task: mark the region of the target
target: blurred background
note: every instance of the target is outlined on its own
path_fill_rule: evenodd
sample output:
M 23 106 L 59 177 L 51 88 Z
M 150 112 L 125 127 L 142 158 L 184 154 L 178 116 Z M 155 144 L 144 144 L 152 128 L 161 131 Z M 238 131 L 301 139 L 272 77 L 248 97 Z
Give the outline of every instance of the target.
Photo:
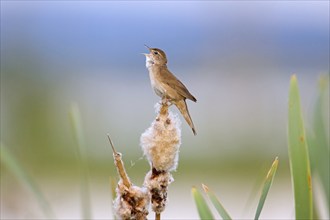
M 298 77 L 307 131 L 311 132 L 311 117 L 318 92 L 318 81 L 320 74 L 329 74 L 329 1 L 247 1 L 173 2 L 61 1 L 1 1 L 1 142 L 6 145 L 41 189 L 59 219 L 77 219 L 81 218 L 79 164 L 76 150 L 77 146 L 68 114 L 72 103 L 76 103 L 80 109 L 88 158 L 90 179 L 92 212 L 94 219 L 112 219 L 110 177 L 117 177 L 110 147 L 106 136 L 109 132 L 117 149 L 122 154 L 131 180 L 137 185 L 141 185 L 149 166 L 139 146 L 140 135 L 147 129 L 155 116 L 154 104 L 159 100 L 151 88 L 143 54 L 148 51 L 143 44 L 163 49 L 167 53 L 169 69 L 182 81 L 197 99 L 197 103 L 187 101 L 198 135 L 194 136 L 182 117 L 182 142 L 178 169 L 173 174 L 175 180 L 170 186 L 168 207 L 162 215 L 163 219 L 197 219 L 198 214 L 191 196 L 191 187 L 206 184 L 216 193 L 233 218 L 252 219 L 256 209 L 260 184 L 275 157 L 280 157 L 279 169 L 260 218 L 268 219 L 288 219 L 294 217 L 294 207 L 289 168 L 286 132 L 287 128 L 287 103 L 290 76 L 295 73 Z M 33 219 L 44 218 L 34 196 L 5 167 L 1 165 L 1 219 Z M 329 118 L 329 98 L 323 114 L 326 122 Z M 323 216 L 328 216 L 328 209 L 323 205 Z

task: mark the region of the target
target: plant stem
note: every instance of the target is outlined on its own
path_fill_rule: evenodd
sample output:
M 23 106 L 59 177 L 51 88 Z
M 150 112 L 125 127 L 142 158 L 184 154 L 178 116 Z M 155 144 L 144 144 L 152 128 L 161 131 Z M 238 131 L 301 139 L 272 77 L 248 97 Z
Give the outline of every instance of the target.
M 161 213 L 156 212 L 155 215 L 155 220 L 160 220 L 161 218 Z
M 122 159 L 122 155 L 118 152 L 116 152 L 116 151 L 113 144 L 111 139 L 108 133 L 108 138 L 113 151 L 113 155 L 115 162 L 115 164 L 117 168 L 118 173 L 120 176 L 122 180 L 124 185 L 128 188 L 130 188 L 132 185 L 129 179 L 125 170 L 124 165 Z

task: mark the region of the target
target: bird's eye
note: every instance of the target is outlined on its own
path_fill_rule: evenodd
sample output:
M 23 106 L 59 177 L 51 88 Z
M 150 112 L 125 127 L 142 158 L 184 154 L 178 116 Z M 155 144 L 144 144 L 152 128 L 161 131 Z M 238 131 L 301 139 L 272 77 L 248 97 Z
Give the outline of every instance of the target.
M 156 51 L 154 51 L 154 54 L 157 55 L 159 53 Z

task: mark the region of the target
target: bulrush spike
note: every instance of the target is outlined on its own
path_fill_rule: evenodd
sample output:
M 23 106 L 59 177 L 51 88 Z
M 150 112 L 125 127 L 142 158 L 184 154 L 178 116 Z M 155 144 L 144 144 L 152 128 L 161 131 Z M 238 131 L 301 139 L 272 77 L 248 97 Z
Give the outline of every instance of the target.
M 116 167 L 117 167 L 117 170 L 120 177 L 123 182 L 124 185 L 128 188 L 132 186 L 132 184 L 129 179 L 124 167 L 124 164 L 122 160 L 122 156 L 121 153 L 117 152 L 116 151 L 113 144 L 109 134 L 108 133 L 108 138 L 113 151 L 113 155 Z
M 148 208 L 150 201 L 150 196 L 147 187 L 140 187 L 133 185 L 129 179 L 124 167 L 124 163 L 123 162 L 121 153 L 117 152 L 111 139 L 109 134 L 107 134 L 109 141 L 113 151 L 113 155 L 116 168 L 117 166 L 117 171 L 120 177 L 120 180 L 117 185 L 116 190 L 116 197 L 114 200 L 114 209 L 116 216 L 120 219 L 127 219 L 146 220 L 148 213 Z
M 112 148 L 114 154 L 118 154 L 117 153 L 115 149 L 112 141 L 110 137 L 110 134 L 107 134 L 108 139 Z

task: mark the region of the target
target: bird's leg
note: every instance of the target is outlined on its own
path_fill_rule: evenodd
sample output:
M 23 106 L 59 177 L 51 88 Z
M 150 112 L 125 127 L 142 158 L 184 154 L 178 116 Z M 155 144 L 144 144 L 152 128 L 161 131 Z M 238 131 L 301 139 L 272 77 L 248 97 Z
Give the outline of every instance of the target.
M 171 99 L 167 98 L 169 97 L 163 96 L 160 102 L 161 108 L 160 106 L 159 114 L 156 118 L 156 121 L 159 121 L 160 120 L 160 116 L 162 115 L 167 117 L 168 113 L 168 109 L 170 105 L 172 105 Z
M 164 105 L 171 106 L 172 104 L 172 100 L 168 97 L 165 95 L 162 97 L 161 104 Z
M 168 103 L 166 96 L 163 96 L 161 100 L 161 104 L 163 105 L 167 105 L 167 101 Z

